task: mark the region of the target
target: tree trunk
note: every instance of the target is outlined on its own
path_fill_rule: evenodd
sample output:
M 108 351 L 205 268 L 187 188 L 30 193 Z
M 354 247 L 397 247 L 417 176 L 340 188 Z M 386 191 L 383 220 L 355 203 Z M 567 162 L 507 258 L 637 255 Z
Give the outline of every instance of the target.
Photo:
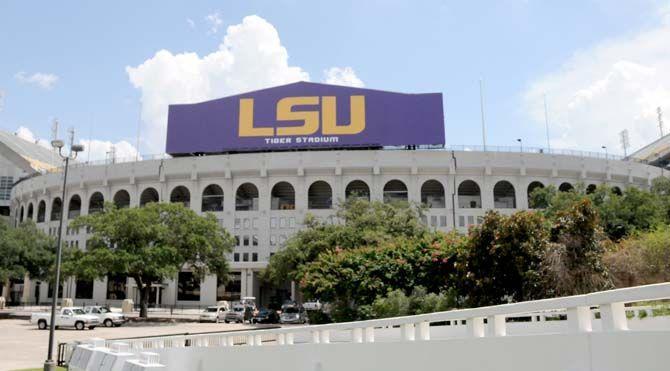
M 141 286 L 140 291 L 140 317 L 143 318 L 148 318 L 148 309 L 149 297 L 151 285 L 151 283 L 145 283 Z

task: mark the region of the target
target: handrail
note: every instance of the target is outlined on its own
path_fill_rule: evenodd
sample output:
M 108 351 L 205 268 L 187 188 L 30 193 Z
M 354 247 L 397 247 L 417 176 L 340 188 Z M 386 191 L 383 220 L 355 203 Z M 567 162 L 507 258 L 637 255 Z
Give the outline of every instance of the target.
M 281 345 L 293 344 L 296 334 L 311 333 L 312 343 L 330 343 L 330 331 L 351 331 L 351 341 L 356 343 L 367 342 L 374 342 L 375 329 L 400 327 L 404 341 L 430 340 L 431 323 L 458 323 L 465 320 L 467 325 L 467 333 L 469 337 L 506 336 L 506 318 L 528 314 L 567 312 L 568 329 L 572 332 L 591 332 L 593 315 L 592 309 L 596 307 L 600 315 L 603 331 L 623 331 L 628 329 L 625 304 L 642 301 L 650 301 L 670 298 L 670 282 L 651 285 L 619 289 L 580 295 L 468 309 L 463 309 L 400 317 L 341 323 L 271 329 L 247 330 L 230 333 L 169 336 L 158 336 L 141 339 L 141 344 L 129 339 L 119 340 L 130 344 L 131 349 L 143 349 L 194 346 L 229 346 L 242 344 L 259 346 L 266 341 L 274 341 Z
M 535 147 L 498 146 L 466 145 L 446 145 L 442 147 L 429 146 L 423 147 L 417 147 L 415 151 L 448 151 L 471 152 L 494 152 L 517 153 L 545 154 L 571 156 L 611 160 L 636 160 L 620 155 L 589 151 Z M 74 162 L 69 165 L 73 168 L 101 165 L 124 164 L 174 158 L 168 154 L 164 153 L 160 154 L 145 154 L 138 156 L 99 160 L 80 162 Z M 384 147 L 384 151 L 405 150 L 405 148 L 401 146 L 397 147 Z M 62 167 L 56 167 L 46 172 L 61 172 Z

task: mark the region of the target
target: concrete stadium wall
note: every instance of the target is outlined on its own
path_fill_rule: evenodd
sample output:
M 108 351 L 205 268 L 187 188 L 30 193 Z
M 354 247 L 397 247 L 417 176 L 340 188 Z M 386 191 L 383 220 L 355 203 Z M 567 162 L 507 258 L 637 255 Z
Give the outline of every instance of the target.
M 233 253 L 229 258 L 232 270 L 241 274 L 242 295 L 260 295 L 257 273 L 265 267 L 271 255 L 281 248 L 282 242 L 298 231 L 305 216 L 310 213 L 326 221 L 332 220 L 337 202 L 344 199 L 347 184 L 357 179 L 368 184 L 372 200 L 383 200 L 384 185 L 391 180 L 399 180 L 406 185 L 409 202 L 421 203 L 421 185 L 430 180 L 438 181 L 444 190 L 445 207 L 427 209 L 425 222 L 432 228 L 445 231 L 455 228 L 465 233 L 469 225 L 478 224 L 487 210 L 495 209 L 506 214 L 528 208 L 528 186 L 537 180 L 544 185 L 607 184 L 621 188 L 632 187 L 648 188 L 653 178 L 661 175 L 661 169 L 634 162 L 609 159 L 564 155 L 528 153 L 427 150 L 354 150 L 348 151 L 327 151 L 260 153 L 178 158 L 100 165 L 75 164 L 69 172 L 65 210 L 70 199 L 77 194 L 81 199 L 81 215 L 87 215 L 91 196 L 100 191 L 105 201 L 111 201 L 117 192 L 124 190 L 130 194 L 130 206 L 139 206 L 141 192 L 151 187 L 157 190 L 160 201 L 169 201 L 171 192 L 178 186 L 185 186 L 190 192 L 190 207 L 200 214 L 203 190 L 212 183 L 222 187 L 224 195 L 223 211 L 215 213 L 221 225 L 240 239 L 257 237 L 258 245 L 238 246 L 233 250 L 241 258 L 235 262 Z M 62 193 L 62 174 L 54 173 L 28 179 L 16 185 L 12 191 L 12 218 L 17 221 L 22 207 L 26 211 L 32 204 L 35 211 L 41 201 L 45 201 L 47 219 L 37 225 L 51 235 L 57 234 L 58 222 L 49 219 L 54 201 Z M 216 278 L 211 277 L 203 282 L 200 301 L 182 302 L 175 300 L 175 281 L 165 282 L 163 303 L 182 305 L 208 305 L 216 302 Z M 328 209 L 308 209 L 308 189 L 315 181 L 325 181 L 332 189 L 333 208 Z M 295 191 L 295 210 L 272 210 L 270 193 L 274 185 L 283 181 L 290 183 Z M 243 183 L 252 183 L 259 189 L 258 211 L 236 211 L 235 192 Z M 480 189 L 481 208 L 460 208 L 458 202 L 458 186 L 466 180 L 473 180 Z M 493 192 L 496 183 L 507 180 L 513 187 L 516 208 L 496 208 Z M 64 242 L 84 248 L 88 237 L 86 231 L 70 231 L 66 219 L 63 234 Z M 94 297 L 87 301 L 107 302 L 105 281 L 95 282 Z M 26 285 L 28 291 L 24 296 L 32 301 L 35 296 L 35 285 Z M 76 290 L 76 284 L 70 281 L 64 289 L 72 298 Z M 41 300 L 46 300 L 47 288 L 45 284 L 40 291 Z M 250 261 L 242 261 L 245 253 Z

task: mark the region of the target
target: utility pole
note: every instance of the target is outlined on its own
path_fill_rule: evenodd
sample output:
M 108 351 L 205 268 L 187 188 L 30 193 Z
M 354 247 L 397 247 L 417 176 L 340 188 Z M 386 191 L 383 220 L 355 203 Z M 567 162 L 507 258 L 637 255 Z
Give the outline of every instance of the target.
M 548 111 L 547 106 L 546 94 L 543 95 L 544 105 L 545 121 L 546 131 L 547 149 L 548 153 L 551 153 L 549 129 Z
M 622 146 L 624 153 L 624 157 L 627 157 L 627 149 L 629 148 L 630 144 L 629 138 L 629 134 L 627 129 L 625 129 L 619 133 L 620 137 L 620 142 Z
M 481 114 L 482 136 L 483 150 L 486 151 L 486 130 L 485 119 L 484 102 L 483 85 L 483 81 L 481 78 L 479 82 L 480 88 L 480 102 Z
M 658 124 L 659 128 L 661 137 L 665 136 L 664 135 L 663 120 L 662 114 L 662 110 L 660 106 L 658 108 L 657 106 Z

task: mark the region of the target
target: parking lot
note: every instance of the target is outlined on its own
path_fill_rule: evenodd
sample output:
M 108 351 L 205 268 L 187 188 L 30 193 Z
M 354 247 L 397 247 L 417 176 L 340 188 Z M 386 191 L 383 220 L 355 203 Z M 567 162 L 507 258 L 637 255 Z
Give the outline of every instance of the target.
M 45 330 L 38 330 L 36 325 L 31 325 L 28 320 L 17 319 L 0 320 L 0 371 L 41 367 L 47 355 L 48 339 L 49 332 Z M 130 323 L 121 327 L 113 328 L 98 327 L 93 330 L 78 331 L 73 329 L 62 329 L 56 330 L 56 343 L 80 340 L 96 337 L 109 339 L 173 334 L 180 333 L 191 333 L 236 330 L 250 327 L 249 325 L 216 323 Z

